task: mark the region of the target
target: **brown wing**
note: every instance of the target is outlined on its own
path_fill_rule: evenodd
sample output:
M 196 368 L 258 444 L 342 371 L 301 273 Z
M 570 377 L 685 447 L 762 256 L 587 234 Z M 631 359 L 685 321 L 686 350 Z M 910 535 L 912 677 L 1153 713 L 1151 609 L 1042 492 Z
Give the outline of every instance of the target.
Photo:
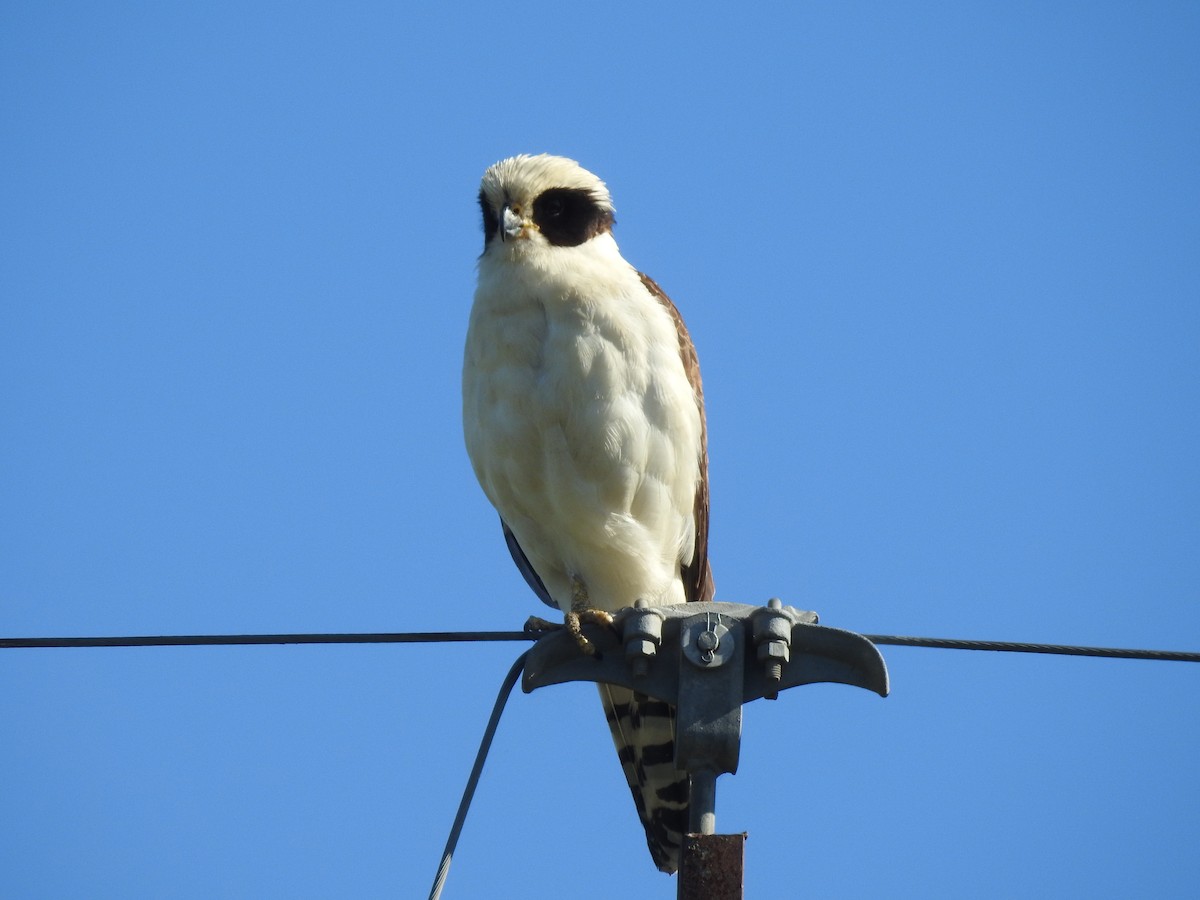
M 638 272 L 641 281 L 654 298 L 669 312 L 676 326 L 681 359 L 688 378 L 693 388 L 700 415 L 701 437 L 699 454 L 700 478 L 694 503 L 695 547 L 691 562 L 681 566 L 681 574 L 687 601 L 707 601 L 713 599 L 715 587 L 708 558 L 709 493 L 706 420 L 701 377 L 697 353 L 678 309 L 657 284 L 645 274 Z

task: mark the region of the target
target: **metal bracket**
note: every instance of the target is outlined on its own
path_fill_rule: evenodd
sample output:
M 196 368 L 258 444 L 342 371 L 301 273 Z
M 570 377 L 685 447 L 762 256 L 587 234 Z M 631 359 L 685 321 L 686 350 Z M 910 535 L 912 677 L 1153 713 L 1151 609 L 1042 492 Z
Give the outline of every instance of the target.
M 876 646 L 858 633 L 817 625 L 818 614 L 784 605 L 774 598 L 764 607 L 722 602 L 701 602 L 651 607 L 641 602 L 616 614 L 613 628 L 588 624 L 582 629 L 597 651 L 592 657 L 583 654 L 573 637 L 563 629 L 548 633 L 528 652 L 522 686 L 526 693 L 548 685 L 582 680 L 611 683 L 627 687 L 676 705 L 676 765 L 692 776 L 691 831 L 702 835 L 715 833 L 715 779 L 719 774 L 736 772 L 739 757 L 742 705 L 759 698 L 775 699 L 779 691 L 805 684 L 832 682 L 865 688 L 886 697 L 889 687 L 886 666 Z
M 654 607 L 640 604 L 617 612 L 613 628 L 587 623 L 582 630 L 599 652 L 594 656 L 584 655 L 566 630 L 555 630 L 540 639 L 531 650 L 525 666 L 523 689 L 526 693 L 548 685 L 582 680 L 620 684 L 674 704 L 678 702 L 682 621 L 690 620 L 727 628 L 750 619 L 758 649 L 743 660 L 742 704 L 798 685 L 829 682 L 858 686 L 886 696 L 889 688 L 886 666 L 875 645 L 858 633 L 819 625 L 817 613 L 798 610 L 772 599 L 766 608 L 725 602 L 700 602 Z M 764 643 L 786 638 L 789 644 L 786 658 L 775 649 L 764 650 Z M 780 617 L 788 620 L 791 628 L 780 634 Z M 766 663 L 779 667 L 777 684 Z M 700 671 L 695 665 L 689 664 L 689 671 Z

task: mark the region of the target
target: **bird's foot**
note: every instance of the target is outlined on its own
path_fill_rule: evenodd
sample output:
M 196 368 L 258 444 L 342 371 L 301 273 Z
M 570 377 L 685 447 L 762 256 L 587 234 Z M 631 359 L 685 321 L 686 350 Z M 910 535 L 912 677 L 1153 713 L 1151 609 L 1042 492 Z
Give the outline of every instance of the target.
M 565 613 L 565 626 L 575 641 L 582 653 L 588 656 L 596 656 L 595 646 L 583 635 L 581 627 L 585 620 L 596 621 L 592 617 L 597 611 L 590 608 L 588 591 L 586 585 L 578 575 L 572 575 L 571 609 Z
M 563 623 L 553 622 L 537 616 L 530 616 L 523 626 L 524 632 L 530 634 L 545 634 L 565 628 L 569 632 L 582 653 L 589 656 L 597 656 L 595 645 L 582 632 L 582 625 L 586 623 L 612 626 L 615 618 L 606 611 L 589 608 L 567 612 Z
M 598 655 L 595 646 L 582 632 L 582 626 L 585 622 L 607 626 L 612 626 L 615 618 L 609 613 L 602 610 L 590 608 L 573 609 L 565 614 L 565 626 L 579 647 L 582 653 L 589 656 Z
M 574 575 L 572 582 L 571 610 L 565 613 L 564 623 L 560 624 L 535 616 L 529 617 L 524 626 L 525 633 L 548 633 L 565 627 L 583 654 L 589 656 L 598 656 L 595 645 L 582 633 L 582 624 L 595 624 L 610 627 L 614 624 L 614 616 L 607 611 L 591 608 L 588 604 L 588 595 L 586 587 L 578 577 Z

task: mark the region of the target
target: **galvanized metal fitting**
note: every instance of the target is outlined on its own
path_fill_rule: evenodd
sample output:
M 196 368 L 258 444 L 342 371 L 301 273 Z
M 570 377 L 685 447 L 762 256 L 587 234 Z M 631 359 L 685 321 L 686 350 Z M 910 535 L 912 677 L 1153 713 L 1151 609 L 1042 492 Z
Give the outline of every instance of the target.
M 719 613 L 715 615 L 709 613 L 702 618 L 696 617 L 691 619 L 682 627 L 680 640 L 684 656 L 699 668 L 713 668 L 721 666 L 731 658 L 735 650 L 734 639 Z
M 662 639 L 662 629 L 665 617 L 659 610 L 650 608 L 645 600 L 637 600 L 632 610 L 627 611 L 621 619 L 622 635 L 625 645 L 625 656 L 634 675 L 639 677 L 647 674 L 651 661 L 655 658 Z
M 753 625 L 753 639 L 757 649 L 757 659 L 764 664 L 764 672 L 768 687 L 776 687 L 780 683 L 784 664 L 789 663 L 792 628 L 796 621 L 791 609 L 783 607 L 782 600 L 771 597 L 766 607 L 755 610 L 751 617 Z M 764 696 L 768 699 L 777 699 L 777 690 L 769 690 Z

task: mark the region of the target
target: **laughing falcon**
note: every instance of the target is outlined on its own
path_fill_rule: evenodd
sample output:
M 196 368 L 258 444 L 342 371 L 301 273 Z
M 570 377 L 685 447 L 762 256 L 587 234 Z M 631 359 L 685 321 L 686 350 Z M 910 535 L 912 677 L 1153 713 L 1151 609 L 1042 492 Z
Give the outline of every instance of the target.
M 499 515 L 509 550 L 527 583 L 543 601 L 572 618 L 582 612 L 613 613 L 642 599 L 653 605 L 713 599 L 713 584 L 707 556 L 709 506 L 705 418 L 697 355 L 678 311 L 656 283 L 623 260 L 612 234 L 614 208 L 605 183 L 570 159 L 547 155 L 520 155 L 494 164 L 484 174 L 479 195 L 485 241 L 466 342 L 463 381 L 463 414 L 466 445 L 477 478 Z M 673 765 L 673 707 L 622 687 L 600 684 L 601 700 L 657 867 L 675 872 L 687 823 L 688 781 Z

